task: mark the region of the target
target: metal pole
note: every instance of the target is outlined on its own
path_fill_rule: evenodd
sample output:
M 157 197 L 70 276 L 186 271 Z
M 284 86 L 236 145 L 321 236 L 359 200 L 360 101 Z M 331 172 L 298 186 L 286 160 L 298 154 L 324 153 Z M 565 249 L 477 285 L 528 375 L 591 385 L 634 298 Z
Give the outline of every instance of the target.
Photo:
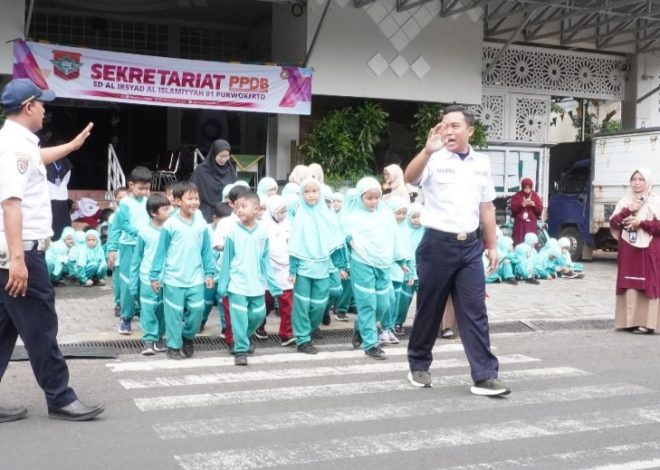
M 317 27 L 308 52 L 304 62 L 304 67 L 307 67 L 310 59 L 322 26 L 324 22 L 329 7 L 332 0 L 327 0 L 325 7 L 318 25 Z
M 28 9 L 24 32 L 24 38 L 28 38 L 29 30 L 31 25 L 31 21 L 33 14 L 35 0 L 30 0 L 30 3 Z

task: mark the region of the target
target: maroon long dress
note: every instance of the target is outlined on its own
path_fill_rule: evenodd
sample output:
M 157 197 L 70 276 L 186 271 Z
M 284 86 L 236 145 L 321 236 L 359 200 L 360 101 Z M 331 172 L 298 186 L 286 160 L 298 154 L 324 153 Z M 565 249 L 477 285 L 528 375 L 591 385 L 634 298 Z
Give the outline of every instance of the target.
M 660 309 L 660 220 L 645 220 L 641 222 L 640 228 L 654 237 L 647 248 L 638 248 L 631 245 L 619 237 L 618 246 L 615 317 L 615 328 L 624 328 L 643 327 L 655 330 L 658 326 L 658 320 Z M 626 207 L 610 219 L 610 227 L 615 231 L 619 230 L 623 220 L 632 214 Z
M 532 191 L 528 197 L 522 190 L 514 195 L 511 200 L 511 211 L 514 218 L 513 231 L 512 237 L 515 245 L 522 243 L 526 234 L 531 232 L 538 233 L 537 222 L 542 215 L 543 205 L 541 198 L 536 192 Z M 535 205 L 524 207 L 523 202 L 526 197 L 531 199 Z

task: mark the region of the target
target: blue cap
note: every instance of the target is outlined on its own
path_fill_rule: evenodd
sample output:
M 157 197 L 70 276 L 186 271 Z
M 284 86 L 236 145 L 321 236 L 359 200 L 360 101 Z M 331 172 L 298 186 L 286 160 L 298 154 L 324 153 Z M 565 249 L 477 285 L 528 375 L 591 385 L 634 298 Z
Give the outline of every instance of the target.
M 2 90 L 1 101 L 2 107 L 7 111 L 16 111 L 29 102 L 35 100 L 46 102 L 50 102 L 56 99 L 55 91 L 49 90 L 42 90 L 29 79 L 25 78 L 11 80 Z

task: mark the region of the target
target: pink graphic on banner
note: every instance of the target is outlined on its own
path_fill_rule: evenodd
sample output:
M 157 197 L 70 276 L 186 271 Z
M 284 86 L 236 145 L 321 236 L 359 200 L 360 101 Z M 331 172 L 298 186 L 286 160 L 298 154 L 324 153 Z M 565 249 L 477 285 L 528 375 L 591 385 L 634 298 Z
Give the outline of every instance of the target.
M 289 86 L 285 94 L 279 104 L 282 107 L 295 107 L 300 102 L 311 102 L 311 77 L 303 76 L 298 68 L 294 67 L 283 67 L 281 75 L 283 79 L 286 76 Z
M 49 89 L 46 79 L 42 74 L 37 62 L 25 41 L 19 40 L 14 41 L 13 54 L 14 54 L 13 73 L 13 78 L 28 78 L 34 82 L 40 89 Z

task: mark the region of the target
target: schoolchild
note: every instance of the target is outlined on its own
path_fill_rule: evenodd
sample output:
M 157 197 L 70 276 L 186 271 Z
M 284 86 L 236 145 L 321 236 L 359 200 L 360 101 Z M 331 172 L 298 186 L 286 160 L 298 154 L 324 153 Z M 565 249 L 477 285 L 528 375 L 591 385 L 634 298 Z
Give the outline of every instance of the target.
M 209 289 L 205 287 L 204 299 L 205 303 L 202 321 L 200 328 L 201 333 L 204 329 L 214 304 L 218 306 L 221 330 L 221 335 L 224 336 L 225 328 L 225 319 L 224 310 L 222 304 L 222 298 L 217 295 L 217 288 L 219 277 L 219 272 L 222 261 L 222 251 L 214 248 L 213 253 L 216 269 L 215 277 L 216 287 Z M 214 206 L 212 214 L 212 223 L 208 224 L 209 235 L 213 241 L 218 224 L 224 219 L 231 216 L 233 212 L 232 208 L 226 202 L 220 202 Z
M 322 324 L 328 326 L 331 322 L 331 315 L 334 315 L 335 319 L 339 321 L 348 321 L 348 316 L 338 316 L 337 308 L 343 292 L 342 281 L 339 271 L 335 266 L 331 264 L 329 274 L 329 281 L 330 281 L 328 301 L 322 319 Z M 328 185 L 322 184 L 321 189 L 322 196 L 328 208 L 332 218 L 336 219 L 336 224 L 337 230 L 341 230 L 338 216 L 332 205 L 334 196 L 333 191 Z M 320 175 L 324 174 L 321 171 Z M 319 164 L 318 168 L 321 168 Z
M 53 242 L 46 252 L 45 257 L 49 275 L 51 282 L 56 285 L 60 284 L 65 276 L 74 274 L 68 271 L 69 252 L 74 244 L 74 236 L 75 230 L 71 227 L 64 227 L 60 237 L 57 241 Z
M 276 180 L 270 177 L 263 177 L 259 182 L 257 186 L 257 193 L 264 203 L 265 200 L 271 196 L 276 195 L 278 191 L 278 185 Z
M 232 352 L 235 357 L 235 365 L 246 366 L 248 362 L 247 356 L 253 349 L 249 339 L 266 316 L 266 311 L 264 299 L 265 288 L 267 284 L 272 295 L 279 296 L 281 291 L 272 276 L 269 263 L 269 244 L 267 231 L 257 221 L 257 215 L 260 210 L 259 196 L 252 190 L 241 194 L 234 203 L 239 222 L 227 235 L 224 244 L 218 289 L 219 295 L 228 295 L 233 338 Z
M 150 356 L 167 349 L 162 339 L 166 330 L 162 291 L 155 292 L 151 287 L 149 275 L 155 255 L 159 243 L 163 225 L 170 217 L 171 205 L 168 197 L 161 194 L 154 194 L 147 197 L 146 208 L 150 218 L 150 223 L 139 229 L 136 246 L 133 255 L 130 274 L 132 294 L 137 296 L 139 291 L 139 299 L 141 307 L 140 326 L 142 333 L 143 346 L 142 355 Z
M 410 256 L 409 271 L 405 276 L 401 291 L 396 319 L 393 333 L 399 336 L 404 336 L 404 330 L 403 325 L 406 319 L 415 292 L 417 287 L 417 279 L 415 259 L 415 253 L 424 233 L 424 229 L 421 223 L 421 213 L 423 209 L 422 205 L 418 203 L 414 203 L 409 206 L 405 223 L 407 231 L 407 236 L 410 246 Z
M 375 178 L 367 177 L 358 181 L 355 194 L 343 209 L 342 225 L 351 254 L 351 272 L 350 276 L 358 313 L 353 335 L 352 343 L 355 348 L 362 346 L 365 354 L 371 358 L 379 360 L 385 359 L 384 351 L 380 348 L 376 322 L 381 320 L 388 310 L 390 301 L 390 270 L 392 263 L 396 261 L 405 270 L 407 269 L 405 257 L 395 253 L 397 230 L 397 224 L 393 214 L 383 203 L 380 184 Z
M 291 321 L 293 297 L 293 285 L 289 280 L 289 260 L 288 241 L 290 236 L 291 226 L 287 216 L 287 202 L 281 195 L 274 195 L 267 200 L 267 214 L 264 215 L 263 224 L 267 231 L 269 242 L 269 259 L 271 271 L 277 285 L 283 291 L 278 297 L 274 297 L 270 291 L 266 291 L 266 308 L 267 312 L 272 310 L 277 299 L 279 317 L 280 315 L 279 335 L 282 346 L 289 346 L 295 344 Z
M 397 262 L 393 262 L 390 268 L 390 278 L 391 284 L 389 304 L 389 308 L 387 312 L 383 314 L 381 321 L 381 333 L 379 339 L 380 344 L 384 345 L 391 344 L 398 344 L 399 340 L 394 333 L 394 329 L 399 315 L 399 309 L 403 284 L 408 281 L 410 272 L 410 260 L 412 256 L 410 248 L 409 232 L 407 226 L 407 214 L 409 203 L 409 197 L 407 200 L 397 196 L 392 196 L 387 200 L 386 205 L 392 212 L 397 223 L 396 232 L 396 243 L 401 245 L 394 249 L 399 253 L 407 260 L 408 265 L 406 273 Z
M 109 266 L 109 270 L 112 274 L 112 282 L 113 296 L 115 305 L 114 309 L 115 317 L 120 317 L 121 285 L 119 273 L 119 269 L 121 254 L 121 246 L 118 246 L 118 251 L 113 268 Z M 114 191 L 112 204 L 115 209 L 115 212 L 110 216 L 108 226 L 108 236 L 104 245 L 104 251 L 106 256 L 106 260 L 108 259 L 109 239 L 112 228 L 112 225 L 116 218 L 116 211 L 122 199 L 128 195 L 128 187 L 119 187 Z
M 502 236 L 497 239 L 499 262 L 497 271 L 497 275 L 506 283 L 517 286 L 518 282 L 515 275 L 514 270 L 518 269 L 519 260 L 515 254 L 513 245 L 513 241 L 510 237 Z
M 291 236 L 289 240 L 290 268 L 290 281 L 294 286 L 294 295 L 292 321 L 298 352 L 315 355 L 318 351 L 312 343 L 312 332 L 320 325 L 329 297 L 330 282 L 329 277 L 331 266 L 335 265 L 341 278 L 347 278 L 341 231 L 335 215 L 321 199 L 321 182 L 312 178 L 302 181 L 301 188 L 302 193 L 291 229 Z
M 90 287 L 94 285 L 105 285 L 107 273 L 107 266 L 103 250 L 100 239 L 100 235 L 98 231 L 92 229 L 85 232 L 85 243 L 78 251 L 76 261 L 76 269 L 75 274 L 78 281 L 83 287 Z
M 192 356 L 194 352 L 193 340 L 200 327 L 204 306 L 204 287 L 213 288 L 214 282 L 215 268 L 212 255 L 211 242 L 204 217 L 199 210 L 199 195 L 196 184 L 186 181 L 177 183 L 173 188 L 173 195 L 178 211 L 174 216 L 170 216 L 163 225 L 156 252 L 149 275 L 152 290 L 157 294 L 162 287 L 167 341 L 167 354 L 170 359 L 179 359 Z
M 344 202 L 345 197 L 343 193 L 339 192 L 334 192 L 332 202 L 332 208 L 333 208 L 335 212 L 340 213 Z
M 130 277 L 130 271 L 133 253 L 135 247 L 138 230 L 149 223 L 149 216 L 146 210 L 146 200 L 149 194 L 152 176 L 151 171 L 144 167 L 138 166 L 131 171 L 128 178 L 128 195 L 119 202 L 119 208 L 113 219 L 108 237 L 108 257 L 107 264 L 110 269 L 114 269 L 117 258 L 117 253 L 119 249 L 119 269 L 114 272 L 119 276 L 120 286 L 120 315 L 119 334 L 131 335 L 131 321 L 136 310 L 136 297 L 131 294 Z
M 558 276 L 567 279 L 580 279 L 584 278 L 583 272 L 584 268 L 583 263 L 573 262 L 570 253 L 571 242 L 567 237 L 563 237 L 557 240 L 558 247 L 561 249 L 561 258 L 563 258 L 563 264 L 558 271 Z

